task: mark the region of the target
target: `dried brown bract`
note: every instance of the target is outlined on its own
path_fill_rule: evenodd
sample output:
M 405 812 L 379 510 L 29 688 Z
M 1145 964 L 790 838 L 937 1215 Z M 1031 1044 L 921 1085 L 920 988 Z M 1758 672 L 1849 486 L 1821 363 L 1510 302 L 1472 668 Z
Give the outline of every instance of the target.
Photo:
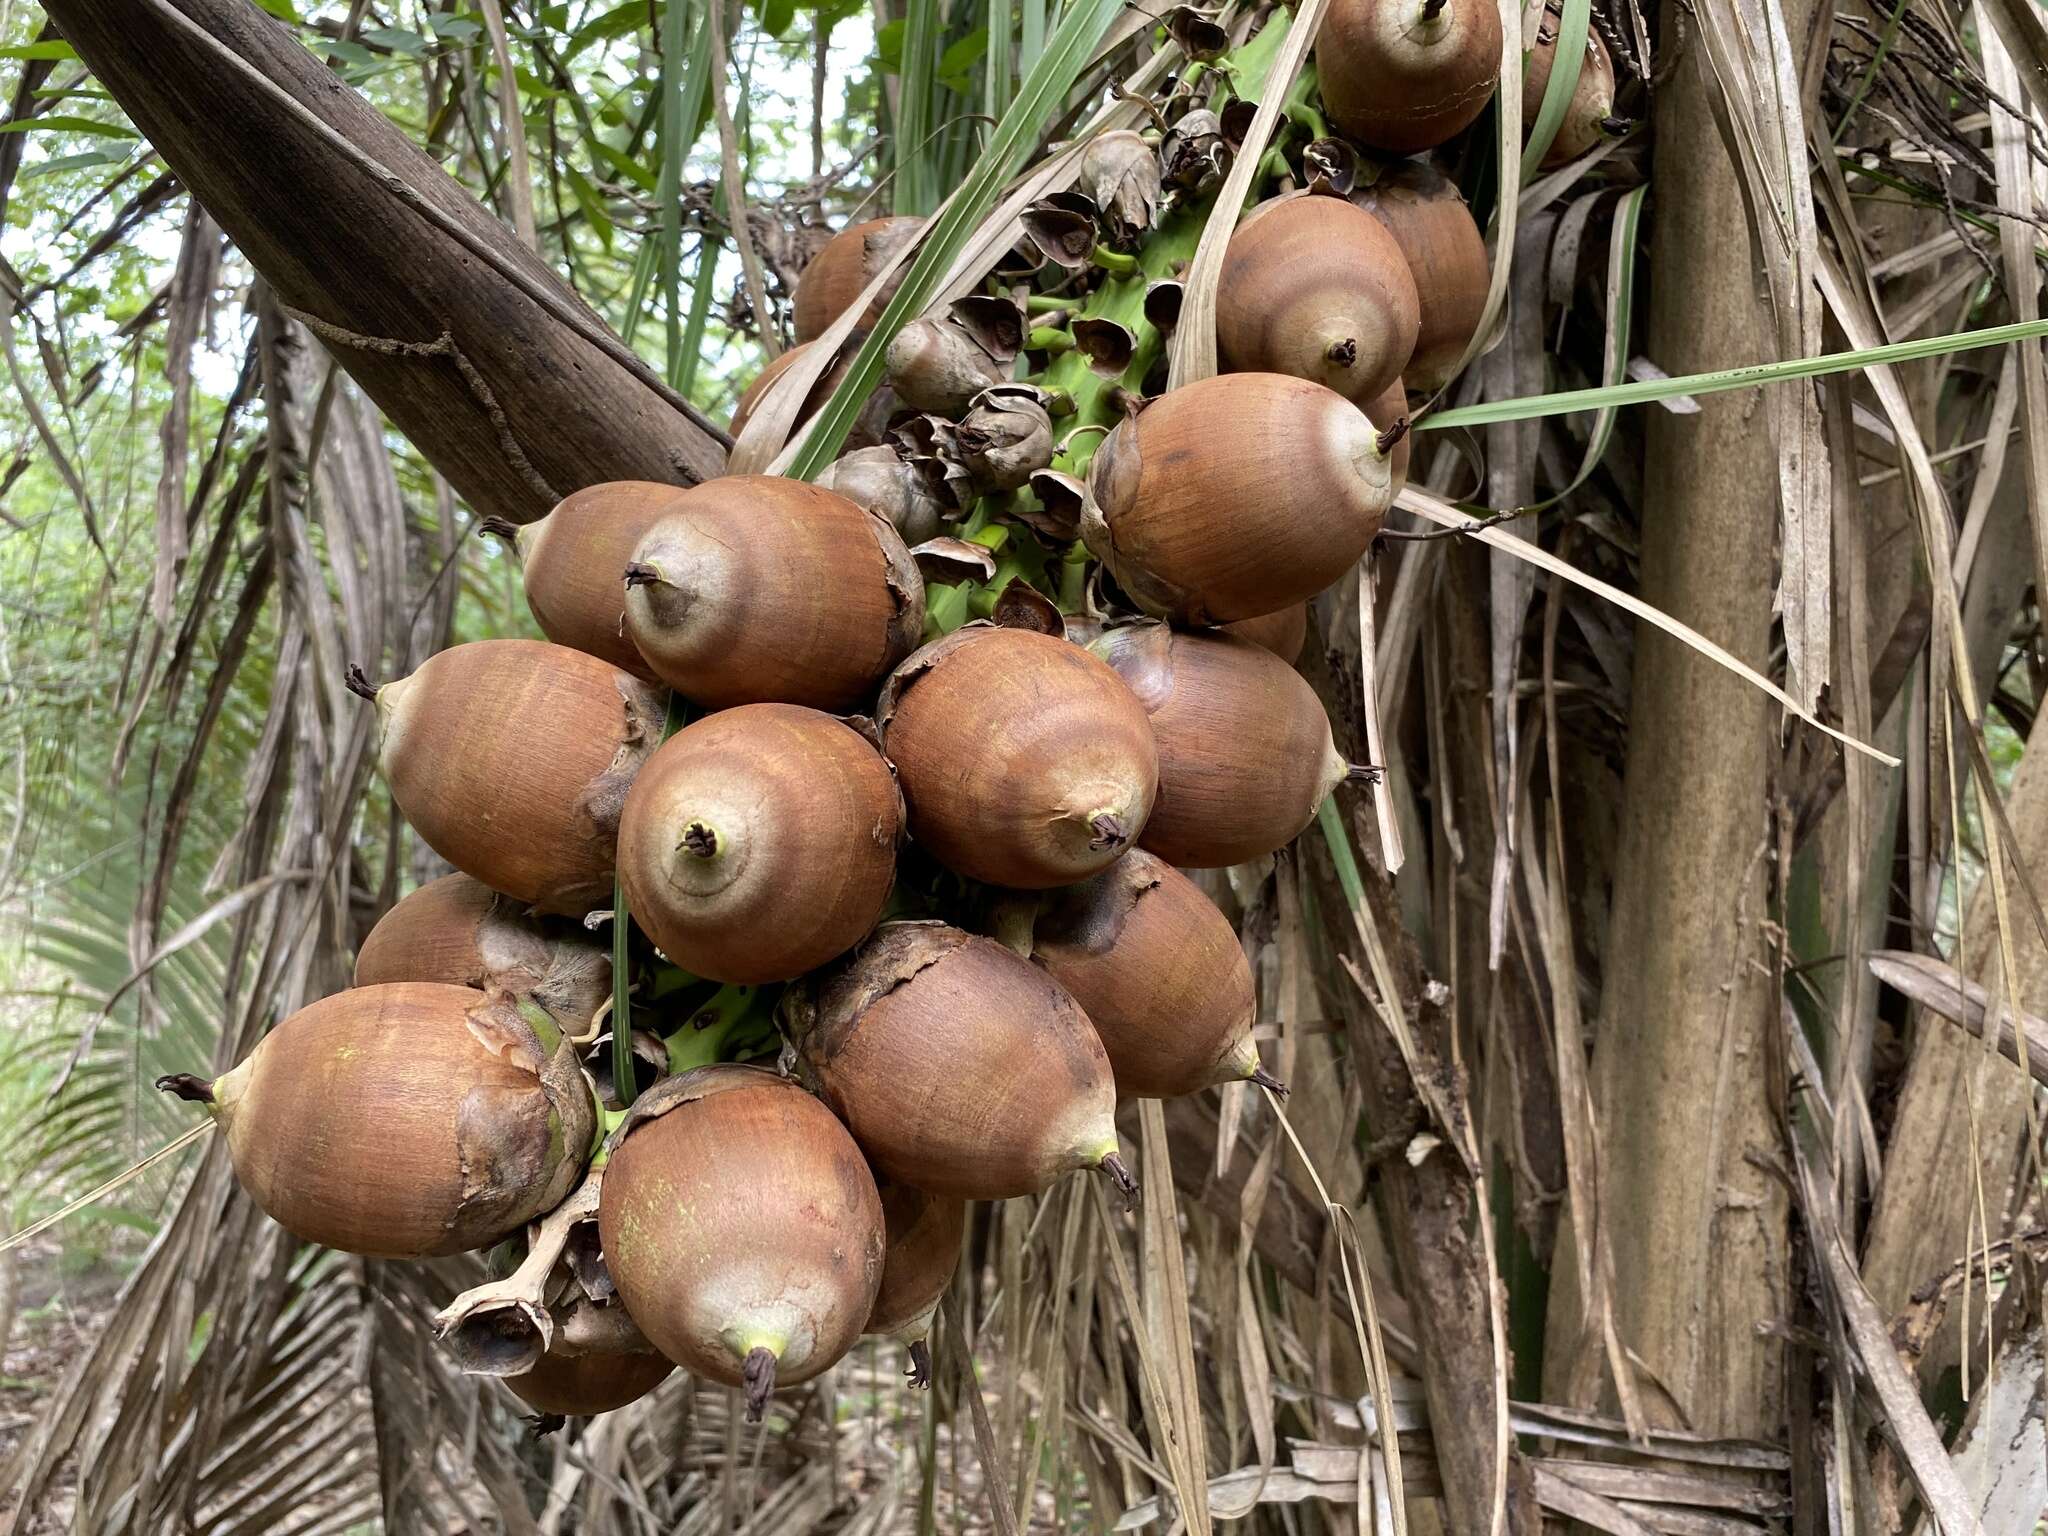
M 358 951 L 353 984 L 359 987 L 402 981 L 438 982 L 527 997 L 543 1007 L 566 1034 L 583 1035 L 612 992 L 612 967 L 609 943 L 572 920 L 536 917 L 518 903 L 465 874 L 454 873 L 425 884 L 398 901 L 372 929 Z

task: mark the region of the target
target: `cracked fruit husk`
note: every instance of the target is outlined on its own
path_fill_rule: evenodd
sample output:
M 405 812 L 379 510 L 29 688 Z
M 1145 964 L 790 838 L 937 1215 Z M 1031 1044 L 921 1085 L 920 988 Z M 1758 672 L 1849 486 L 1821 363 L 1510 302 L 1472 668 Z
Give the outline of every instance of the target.
M 1498 7 L 1490 0 L 1332 0 L 1313 47 L 1321 94 L 1332 119 L 1346 136 L 1376 149 L 1404 155 L 1441 145 L 1476 120 L 1494 93 L 1502 58 L 1503 37 Z
M 421 839 L 458 869 L 496 890 L 549 913 L 575 915 L 610 905 L 618 817 L 633 776 L 659 739 L 667 703 L 662 691 L 582 651 L 536 641 L 501 639 L 465 643 L 434 655 L 409 677 L 379 686 L 374 695 L 382 729 L 381 760 L 395 803 Z
M 691 700 L 713 710 L 751 702 L 780 701 L 840 712 L 858 707 L 916 642 L 924 622 L 924 587 L 906 547 L 889 521 L 830 491 L 780 476 L 728 476 L 691 488 L 649 529 L 625 567 L 627 631 L 659 677 Z
M 907 546 L 913 547 L 938 535 L 944 523 L 958 513 L 917 466 L 905 461 L 893 446 L 874 446 L 847 453 L 830 463 L 814 482 L 889 520 Z
M 895 216 L 869 220 L 845 228 L 831 238 L 805 266 L 792 299 L 792 314 L 795 338 L 799 343 L 814 340 L 848 309 L 894 253 L 923 226 L 922 218 Z M 897 284 L 891 284 L 879 294 L 857 323 L 861 330 L 873 329 Z
M 1311 821 L 1321 803 L 1349 769 L 1335 749 L 1328 717 L 1308 682 L 1272 652 L 1227 635 L 1174 632 L 1160 623 L 1141 623 L 1109 630 L 1092 644 L 1147 708 L 1160 752 L 1160 794 L 1139 845 L 1179 868 L 1203 868 L 1242 863 L 1284 847 Z
M 515 902 L 466 875 L 456 872 L 425 884 L 398 901 L 370 931 L 359 950 L 352 983 L 358 987 L 402 981 L 439 982 L 533 998 L 566 1033 L 581 1034 L 612 991 L 610 943 L 571 921 L 536 917 Z
M 753 704 L 719 712 L 691 724 L 664 743 L 643 769 L 627 799 L 619 835 L 619 865 L 632 916 L 671 960 L 696 976 L 739 985 L 788 980 L 853 947 L 879 919 L 893 882 L 900 823 L 899 792 L 886 764 L 868 741 L 838 718 L 793 705 Z
M 1404 372 L 1404 384 L 1419 393 L 1432 393 L 1450 380 L 1483 317 L 1489 280 L 1489 262 L 1484 240 L 1455 184 L 1421 161 L 1405 161 L 1383 168 L 1376 182 L 1355 188 L 1350 199 L 1382 222 L 1403 252 L 1415 283 L 1419 302 L 1419 328 L 1414 353 Z
M 882 1280 L 864 1332 L 894 1339 L 908 1346 L 911 1359 L 910 1378 L 913 1386 L 928 1387 L 930 1379 L 929 1337 L 936 1308 L 953 1277 L 960 1258 L 968 1209 L 967 1202 L 957 1197 L 934 1195 L 893 1181 L 877 1179 L 886 1229 L 886 1249 Z
M 916 651 L 888 680 L 876 712 L 884 751 L 903 786 L 910 834 L 947 868 L 985 883 L 1037 890 L 1081 879 L 1109 865 L 1134 841 L 1151 813 L 1157 782 L 1157 756 L 1143 708 L 1109 668 L 1077 645 L 1035 631 L 973 623 Z
M 1419 323 L 1418 295 L 1406 261 L 1390 234 L 1368 214 L 1341 198 L 1294 192 L 1254 208 L 1231 236 L 1218 282 L 1215 309 L 1219 354 L 1229 370 L 1280 373 L 1319 382 L 1361 406 L 1397 380 L 1414 349 Z
M 747 1391 L 749 1418 L 757 1421 L 774 1386 L 800 1383 L 831 1367 L 856 1341 L 873 1306 L 883 1268 L 884 1218 L 874 1180 L 854 1141 L 830 1110 L 794 1082 L 761 1068 L 722 1063 L 666 1079 L 637 1100 L 612 1138 L 598 1218 L 604 1260 L 630 1316 L 663 1354 L 688 1371 Z
M 206 1104 L 225 1134 L 237 1177 L 257 1205 L 301 1240 L 370 1257 L 413 1258 L 448 1255 L 491 1245 L 556 1205 L 576 1182 L 593 1136 L 595 1107 L 572 1046 L 537 1008 L 449 984 L 407 982 L 355 988 L 311 1004 L 275 1027 L 239 1065 L 210 1084 L 186 1075 L 161 1079 L 158 1087 Z
M 527 604 L 542 632 L 555 643 L 588 653 L 646 680 L 655 676 L 624 631 L 624 600 L 617 575 L 641 537 L 683 488 L 644 481 L 621 481 L 590 486 L 563 499 L 548 516 L 518 529 L 514 535 Z
M 998 1199 L 1039 1192 L 1070 1170 L 1098 1168 L 1127 1185 L 1114 1127 L 1115 1085 L 1104 1047 L 1080 1006 L 1044 971 L 996 942 L 937 922 L 885 923 L 869 943 L 792 999 L 789 1024 L 803 1066 L 882 1175 L 932 1194 L 967 1199 Z
M 1093 459 L 1082 514 L 1082 537 L 1128 595 L 1148 612 L 1195 626 L 1257 617 L 1311 597 L 1350 570 L 1378 533 L 1391 499 L 1389 451 L 1372 422 L 1357 406 L 1321 384 L 1270 372 L 1222 374 L 1169 392 L 1109 434 Z
M 1197 885 L 1167 863 L 1142 850 L 1136 850 L 1094 879 L 1047 894 L 1032 929 L 1032 956 L 1084 1007 L 1110 1058 L 1119 1097 L 1175 1097 L 1225 1082 L 1257 1078 L 1262 1068 L 1250 1035 L 1256 1006 L 1252 977 L 1235 929 Z

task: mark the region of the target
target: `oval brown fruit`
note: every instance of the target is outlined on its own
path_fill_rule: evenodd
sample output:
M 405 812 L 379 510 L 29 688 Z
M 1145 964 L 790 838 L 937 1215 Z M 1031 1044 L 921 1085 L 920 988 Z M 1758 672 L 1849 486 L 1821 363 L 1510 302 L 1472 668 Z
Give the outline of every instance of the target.
M 839 712 L 859 707 L 917 642 L 924 620 L 923 586 L 914 562 L 889 521 L 828 490 L 778 476 L 729 476 L 691 488 L 647 531 L 624 570 L 628 634 L 661 678 L 688 698 L 712 710 L 774 700 Z
M 1614 110 L 1616 80 L 1611 55 L 1596 31 L 1587 31 L 1583 59 L 1566 111 L 1540 164 L 1540 170 L 1556 169 L 1602 143 Z M 1562 13 L 1554 3 L 1544 8 L 1533 45 L 1528 52 L 1523 91 L 1523 126 L 1525 137 L 1535 126 L 1555 62 Z
M 1501 65 L 1503 36 L 1498 8 L 1488 0 L 1331 0 L 1314 45 L 1319 85 L 1327 110 L 1344 135 L 1374 148 L 1404 155 L 1442 145 L 1477 119 L 1493 95 Z
M 815 340 L 843 313 L 850 308 L 891 255 L 922 228 L 922 218 L 897 216 L 878 218 L 851 225 L 835 234 L 805 266 L 792 299 L 794 336 L 799 343 Z M 873 329 L 895 288 L 893 283 L 876 298 L 857 323 L 862 330 Z
M 1103 869 L 1130 845 L 1151 813 L 1157 778 L 1156 754 L 1142 708 L 1110 669 L 1077 645 L 1034 631 L 976 623 L 916 651 L 889 679 L 877 711 L 884 752 L 899 774 L 911 836 L 951 870 L 986 883 L 1036 889 L 1067 883 Z
M 1223 632 L 1251 642 L 1269 651 L 1291 665 L 1297 661 L 1306 642 L 1308 625 L 1306 603 L 1293 605 L 1270 614 L 1234 622 L 1221 626 Z
M 370 931 L 358 952 L 353 984 L 358 987 L 401 981 L 430 981 L 532 997 L 567 1033 L 581 1034 L 613 990 L 610 945 L 572 921 L 534 917 L 515 902 L 466 875 L 456 872 L 425 884 L 398 901 Z
M 853 1139 L 830 1111 L 796 1084 L 762 1068 L 726 1064 L 700 1068 L 663 1081 L 638 1099 L 610 1140 L 599 1214 L 600 1239 L 608 1270 L 632 1319 L 665 1356 L 694 1374 L 746 1390 L 749 1419 L 757 1422 L 773 1387 L 807 1381 L 839 1360 L 859 1336 L 873 1305 L 884 1263 L 884 1219 L 875 1183 Z
M 1384 434 L 1409 417 L 1404 379 L 1398 378 L 1375 398 L 1364 403 L 1363 408 L 1374 426 Z M 1411 449 L 1411 435 L 1404 431 L 1395 443 L 1389 455 L 1390 497 L 1397 497 L 1407 484 Z
M 1378 533 L 1391 499 L 1389 452 L 1367 414 L 1332 390 L 1309 381 L 1271 373 L 1223 374 L 1173 390 L 1113 430 L 1093 458 L 1081 520 L 1083 538 L 1128 595 L 1148 612 L 1193 626 L 1261 616 L 1311 597 L 1350 570 Z
M 1218 350 L 1227 369 L 1285 374 L 1318 382 L 1362 406 L 1397 380 L 1415 347 L 1419 324 L 1418 295 L 1404 255 L 1384 226 L 1342 198 L 1290 193 L 1255 208 L 1230 237 L 1218 283 L 1215 308 Z
M 212 1083 L 184 1075 L 159 1079 L 158 1087 L 206 1104 L 226 1136 L 237 1178 L 258 1207 L 306 1242 L 373 1257 L 414 1258 L 448 1255 L 491 1245 L 558 1204 L 579 1176 L 590 1151 L 596 1112 L 572 1045 L 541 1014 L 538 1021 L 509 1000 L 449 984 L 407 982 L 355 988 L 311 1004 L 275 1027 L 240 1064 Z
M 739 984 L 789 980 L 845 952 L 874 927 L 892 887 L 901 813 L 895 780 L 875 748 L 851 727 L 827 714 L 791 705 L 755 704 L 714 713 L 665 741 L 641 772 L 627 800 L 619 835 L 619 867 L 633 917 L 671 960 L 699 977 Z
M 1093 645 L 1146 706 L 1160 749 L 1160 795 L 1139 845 L 1176 866 L 1198 868 L 1244 863 L 1285 846 L 1309 824 L 1325 796 L 1345 777 L 1349 767 L 1336 752 L 1327 715 L 1309 684 L 1286 663 L 1259 646 L 1227 635 L 1180 633 L 1158 624 L 1138 624 L 1110 630 Z
M 1489 280 L 1489 260 L 1484 240 L 1456 186 L 1433 168 L 1419 161 L 1405 161 L 1383 168 L 1375 184 L 1354 189 L 1352 200 L 1380 220 L 1404 252 L 1417 288 L 1420 322 L 1415 350 L 1404 372 L 1404 385 L 1420 393 L 1432 393 L 1450 381 L 1484 314 Z
M 1069 1171 L 1097 1167 L 1127 1186 L 1114 1126 L 1115 1086 L 1103 1046 L 1081 1008 L 1045 972 L 997 943 L 933 921 L 883 924 L 871 942 L 794 999 L 791 1031 L 805 1067 L 881 1174 L 934 1195 L 993 1200 L 1038 1192 Z
M 882 1280 L 864 1332 L 894 1339 L 907 1346 L 911 1362 L 909 1374 L 913 1386 L 928 1387 L 930 1380 L 929 1336 L 935 1311 L 959 1264 L 969 1203 L 957 1197 L 933 1195 L 901 1183 L 877 1179 L 884 1213 L 887 1245 Z
M 610 905 L 618 818 L 631 780 L 660 737 L 667 699 L 657 688 L 580 651 L 536 641 L 508 639 L 472 642 L 437 653 L 412 674 L 373 691 L 382 729 L 381 760 L 394 800 L 421 840 L 461 871 L 541 911 L 575 916 Z
M 683 488 L 641 481 L 621 481 L 592 486 L 565 497 L 548 516 L 518 529 L 515 536 L 526 600 L 538 626 L 550 640 L 597 657 L 649 681 L 655 676 L 624 630 L 624 595 L 618 576 L 642 536 Z
M 506 1386 L 537 1412 L 565 1417 L 585 1417 L 618 1409 L 642 1398 L 673 1373 L 674 1365 L 650 1346 L 640 1351 L 595 1351 L 573 1354 L 547 1352 L 531 1370 L 504 1378 Z
M 1110 1059 L 1120 1097 L 1177 1097 L 1222 1082 L 1250 1079 L 1278 1087 L 1263 1071 L 1251 1034 L 1255 1011 L 1254 982 L 1237 935 L 1226 918 L 1195 884 L 1168 863 L 1142 850 L 1135 850 L 1114 867 L 1086 882 L 1048 894 L 1033 926 L 1032 955 L 1087 1011 Z
M 774 381 L 803 358 L 812 343 L 804 342 L 786 349 L 760 371 L 742 393 L 729 424 L 729 433 L 738 440 Z M 841 443 L 842 454 L 882 444 L 888 420 L 898 407 L 893 393 L 885 387 L 877 389 L 865 404 Z M 794 425 L 801 425 L 822 408 L 851 370 L 855 352 L 847 349 L 814 385 L 797 413 Z

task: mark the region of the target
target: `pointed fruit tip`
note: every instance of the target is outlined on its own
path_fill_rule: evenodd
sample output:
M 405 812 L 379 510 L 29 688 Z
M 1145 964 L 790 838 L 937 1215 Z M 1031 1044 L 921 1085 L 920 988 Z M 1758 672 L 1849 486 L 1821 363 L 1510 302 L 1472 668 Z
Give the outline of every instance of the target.
M 1091 836 L 1089 847 L 1093 850 L 1099 851 L 1120 847 L 1128 841 L 1129 833 L 1124 820 L 1114 812 L 1097 812 L 1089 818 Z
M 907 1383 L 914 1389 L 929 1390 L 932 1376 L 932 1365 L 928 1339 L 918 1339 L 908 1344 L 909 1362 L 906 1372 Z
M 1124 1198 L 1126 1210 L 1135 1209 L 1139 1195 L 1139 1185 L 1117 1151 L 1110 1151 L 1096 1164 L 1098 1171 L 1109 1177 Z
M 636 561 L 628 563 L 624 569 L 623 577 L 624 583 L 628 589 L 654 584 L 661 579 L 659 571 L 651 565 Z
M 215 1094 L 211 1082 L 192 1074 L 179 1073 L 162 1076 L 155 1081 L 155 1087 L 160 1091 L 167 1092 L 187 1101 L 211 1105 L 215 1103 Z
M 378 686 L 370 682 L 361 666 L 352 662 L 347 664 L 344 675 L 345 685 L 349 692 L 365 700 L 375 701 L 378 691 Z
M 1290 1090 L 1287 1084 L 1269 1072 L 1261 1065 L 1250 1073 L 1247 1080 L 1282 1098 L 1288 1097 Z
M 1377 434 L 1374 440 L 1376 453 L 1381 457 L 1387 456 L 1392 450 L 1408 433 L 1411 425 L 1410 418 L 1404 414 L 1396 419 L 1389 427 Z
M 743 1366 L 743 1381 L 745 1397 L 745 1418 L 748 1425 L 759 1424 L 764 1416 L 767 1403 L 774 1390 L 777 1358 L 774 1352 L 764 1346 L 755 1346 L 746 1356 Z

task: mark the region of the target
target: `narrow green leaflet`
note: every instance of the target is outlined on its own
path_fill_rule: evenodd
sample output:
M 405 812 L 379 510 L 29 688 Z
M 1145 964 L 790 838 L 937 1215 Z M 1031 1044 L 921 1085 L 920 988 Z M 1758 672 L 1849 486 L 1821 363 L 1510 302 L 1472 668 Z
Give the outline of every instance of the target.
M 1914 361 L 2048 336 L 2048 319 L 1954 333 L 1813 358 L 1751 365 L 1733 369 L 1483 403 L 1449 409 L 1415 421 L 1416 430 L 1437 430 L 1523 420 L 1732 390 L 1774 382 L 1857 371 L 1870 366 Z
M 709 27 L 700 21 L 685 48 L 685 7 L 676 0 L 663 11 L 660 136 L 661 158 L 656 193 L 659 214 L 658 263 L 667 324 L 667 371 L 672 387 L 683 365 L 684 323 L 681 296 L 681 185 L 685 159 L 696 137 L 699 112 L 708 98 L 710 50 Z
M 693 397 L 713 295 L 716 266 L 722 243 L 707 233 L 700 240 L 699 263 L 679 357 L 673 369 L 673 388 L 686 397 Z
M 931 165 L 932 146 L 929 141 L 935 117 L 933 109 L 937 84 L 933 62 L 936 40 L 942 24 L 936 0 L 909 0 L 899 73 L 898 111 L 895 125 L 893 207 L 897 214 L 921 215 L 929 212 L 936 200 Z
M 1119 0 L 1076 0 L 1023 80 L 1012 106 L 995 128 L 987 147 L 962 185 L 941 210 L 879 322 L 863 342 L 846 377 L 816 417 L 789 469 L 794 478 L 812 480 L 835 456 L 856 416 L 881 378 L 887 344 L 909 317 L 921 312 L 956 255 L 1032 151 L 1052 114 L 1057 111 L 1119 7 Z
M 1589 0 L 1563 0 L 1562 14 L 1550 72 L 1540 109 L 1524 146 L 1521 163 L 1522 179 L 1526 183 L 1534 176 L 1562 124 L 1578 82 L 1585 58 L 1590 11 Z
M 131 140 L 138 136 L 133 128 L 124 124 L 113 124 L 76 115 L 50 114 L 0 123 L 0 134 L 11 133 L 50 131 L 74 133 L 114 139 Z

